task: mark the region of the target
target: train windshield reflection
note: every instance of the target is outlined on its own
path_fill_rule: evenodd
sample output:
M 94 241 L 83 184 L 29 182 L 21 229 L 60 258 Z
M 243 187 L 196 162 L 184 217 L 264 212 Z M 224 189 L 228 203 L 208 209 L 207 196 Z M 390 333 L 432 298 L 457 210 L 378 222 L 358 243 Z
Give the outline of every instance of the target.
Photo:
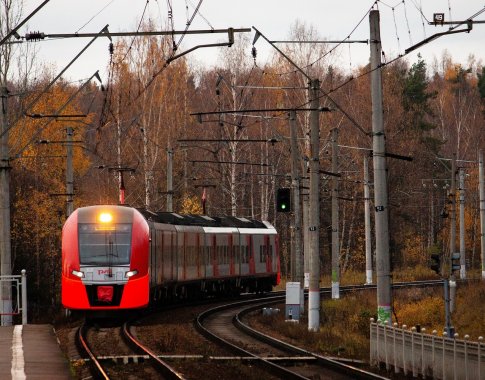
M 96 265 L 103 266 L 122 265 L 130 263 L 131 241 L 131 224 L 111 224 L 109 228 L 98 224 L 79 224 L 79 241 L 80 265 Z

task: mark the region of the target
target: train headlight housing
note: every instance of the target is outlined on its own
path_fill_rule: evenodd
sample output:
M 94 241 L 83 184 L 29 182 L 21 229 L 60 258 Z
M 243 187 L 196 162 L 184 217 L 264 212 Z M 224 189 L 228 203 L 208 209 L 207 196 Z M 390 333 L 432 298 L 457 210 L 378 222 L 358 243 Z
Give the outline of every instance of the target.
M 71 273 L 75 276 L 79 278 L 84 278 L 84 272 L 79 271 L 75 270 L 74 271 L 73 269 Z
M 138 275 L 138 271 L 136 270 L 133 270 L 126 272 L 125 275 L 126 278 L 130 278 L 136 275 L 137 273 Z

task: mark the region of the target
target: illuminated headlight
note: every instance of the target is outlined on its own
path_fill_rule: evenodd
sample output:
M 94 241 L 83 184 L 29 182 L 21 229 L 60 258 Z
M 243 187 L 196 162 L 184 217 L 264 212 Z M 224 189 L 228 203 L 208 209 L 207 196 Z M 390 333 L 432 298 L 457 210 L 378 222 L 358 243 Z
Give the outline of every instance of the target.
M 111 223 L 113 219 L 113 217 L 111 213 L 107 212 L 101 212 L 98 218 L 100 223 Z
M 129 271 L 125 273 L 125 277 L 128 278 L 135 276 L 137 273 L 138 275 L 138 271 L 136 270 L 131 270 L 133 271 Z
M 82 278 L 84 277 L 84 273 L 80 271 L 72 270 L 72 274 L 75 276 L 80 277 L 78 278 Z

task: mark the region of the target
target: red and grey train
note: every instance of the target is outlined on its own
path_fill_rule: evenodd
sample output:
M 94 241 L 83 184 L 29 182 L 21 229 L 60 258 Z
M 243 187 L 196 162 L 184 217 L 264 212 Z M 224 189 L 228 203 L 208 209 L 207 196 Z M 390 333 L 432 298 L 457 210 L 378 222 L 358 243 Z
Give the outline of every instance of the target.
M 76 310 L 102 310 L 134 309 L 146 307 L 150 302 L 158 302 L 175 297 L 188 297 L 192 295 L 268 291 L 280 282 L 280 266 L 278 248 L 278 235 L 274 227 L 265 222 L 235 217 L 211 217 L 203 215 L 181 215 L 174 213 L 154 213 L 125 206 L 100 205 L 79 208 L 66 220 L 62 233 L 62 303 L 65 308 Z

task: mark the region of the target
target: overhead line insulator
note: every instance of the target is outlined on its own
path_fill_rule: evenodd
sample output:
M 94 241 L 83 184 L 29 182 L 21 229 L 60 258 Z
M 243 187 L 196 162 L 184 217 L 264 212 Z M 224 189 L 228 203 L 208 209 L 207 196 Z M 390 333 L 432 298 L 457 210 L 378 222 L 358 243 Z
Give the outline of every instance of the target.
M 34 41 L 41 40 L 45 38 L 45 33 L 39 32 L 30 32 L 32 33 L 27 33 L 25 36 L 25 40 L 28 41 Z

